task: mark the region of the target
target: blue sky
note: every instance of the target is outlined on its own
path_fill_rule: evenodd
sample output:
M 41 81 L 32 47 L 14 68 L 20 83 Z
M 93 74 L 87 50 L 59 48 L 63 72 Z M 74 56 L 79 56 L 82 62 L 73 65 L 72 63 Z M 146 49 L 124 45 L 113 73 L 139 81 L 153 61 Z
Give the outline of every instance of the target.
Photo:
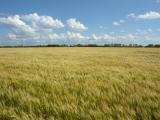
M 118 43 L 131 44 L 129 43 L 138 44 L 160 44 L 160 0 L 96 0 L 35 0 L 0 0 L 0 45 L 19 45 L 23 44 L 27 45 L 38 44 L 72 44 L 83 43 L 81 44 L 90 43 L 102 44 L 109 43 Z

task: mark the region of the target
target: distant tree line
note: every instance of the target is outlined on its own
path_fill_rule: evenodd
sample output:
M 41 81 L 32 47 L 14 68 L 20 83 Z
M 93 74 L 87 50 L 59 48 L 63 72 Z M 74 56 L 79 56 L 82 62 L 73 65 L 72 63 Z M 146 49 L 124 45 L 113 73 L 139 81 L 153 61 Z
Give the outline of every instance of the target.
M 102 45 L 94 44 L 80 44 L 72 45 L 62 44 L 64 45 L 56 44 L 50 44 L 48 45 L 41 45 L 27 46 L 20 45 L 18 46 L 0 46 L 0 48 L 6 48 L 19 47 L 23 47 L 21 48 L 25 47 L 23 48 L 28 47 L 138 47 L 136 48 L 140 47 L 155 48 L 160 48 L 160 44 L 150 44 L 143 46 L 145 45 L 131 44 L 127 44 L 129 45 L 123 44 L 106 44 Z
M 160 44 L 154 44 L 156 45 L 152 44 L 149 44 L 145 47 L 158 47 L 159 49 L 160 45 Z

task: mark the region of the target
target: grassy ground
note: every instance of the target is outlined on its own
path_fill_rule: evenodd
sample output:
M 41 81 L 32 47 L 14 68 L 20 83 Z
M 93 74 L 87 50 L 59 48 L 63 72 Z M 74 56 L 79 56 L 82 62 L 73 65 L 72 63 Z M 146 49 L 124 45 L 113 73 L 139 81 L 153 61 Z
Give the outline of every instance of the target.
M 0 120 L 67 120 L 160 120 L 160 49 L 132 48 L 2 48 L 0 51 Z

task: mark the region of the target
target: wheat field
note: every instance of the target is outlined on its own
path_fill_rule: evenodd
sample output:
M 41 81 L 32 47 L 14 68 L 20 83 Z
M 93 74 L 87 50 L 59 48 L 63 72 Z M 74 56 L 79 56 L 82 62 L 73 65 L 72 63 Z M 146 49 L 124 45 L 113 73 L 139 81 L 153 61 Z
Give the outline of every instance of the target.
M 160 120 L 160 49 L 152 48 L 1 48 L 0 51 L 0 120 Z

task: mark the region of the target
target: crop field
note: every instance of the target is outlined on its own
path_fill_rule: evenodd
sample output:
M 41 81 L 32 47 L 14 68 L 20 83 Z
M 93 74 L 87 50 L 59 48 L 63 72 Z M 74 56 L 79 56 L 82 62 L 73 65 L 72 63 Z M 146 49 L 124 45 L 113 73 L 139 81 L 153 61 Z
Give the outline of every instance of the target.
M 0 120 L 160 120 L 160 49 L 152 48 L 1 48 L 0 51 Z

